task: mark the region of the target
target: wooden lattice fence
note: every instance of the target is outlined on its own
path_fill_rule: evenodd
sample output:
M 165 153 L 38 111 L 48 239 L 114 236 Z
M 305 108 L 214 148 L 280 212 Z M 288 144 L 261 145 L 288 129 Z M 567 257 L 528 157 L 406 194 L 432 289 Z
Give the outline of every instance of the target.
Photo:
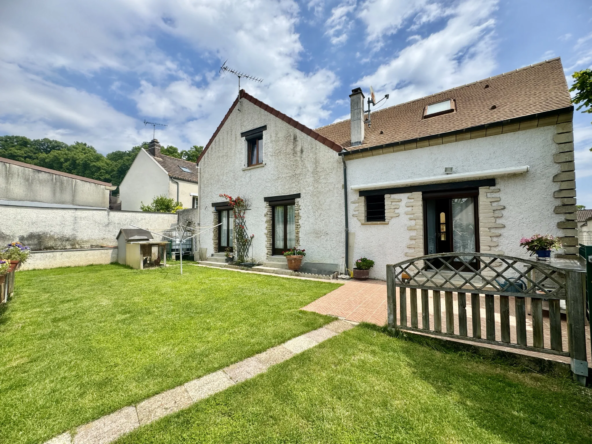
M 485 343 L 570 357 L 572 371 L 579 383 L 585 383 L 588 372 L 588 366 L 586 353 L 584 273 L 578 269 L 561 268 L 540 262 L 505 256 L 480 253 L 446 253 L 419 257 L 387 266 L 388 306 L 388 326 L 401 329 L 457 338 L 478 343 Z M 548 310 L 548 320 L 542 316 L 544 304 Z M 566 321 L 562 323 L 562 312 L 566 313 Z

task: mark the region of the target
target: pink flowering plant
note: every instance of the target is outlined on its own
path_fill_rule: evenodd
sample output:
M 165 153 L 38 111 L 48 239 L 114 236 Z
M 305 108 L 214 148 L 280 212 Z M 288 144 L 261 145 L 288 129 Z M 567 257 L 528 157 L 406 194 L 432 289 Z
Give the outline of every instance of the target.
M 374 266 L 374 261 L 369 259 L 365 257 L 363 257 L 355 261 L 356 268 L 360 270 L 368 270 Z
M 306 256 L 306 254 L 305 249 L 294 248 L 283 252 L 283 255 L 286 256 Z
M 532 257 L 538 251 L 544 251 L 553 249 L 557 250 L 557 249 L 561 248 L 561 244 L 558 238 L 556 238 L 551 235 L 544 235 L 536 234 L 529 238 L 522 238 L 520 241 L 520 246 L 524 248 L 529 252 Z

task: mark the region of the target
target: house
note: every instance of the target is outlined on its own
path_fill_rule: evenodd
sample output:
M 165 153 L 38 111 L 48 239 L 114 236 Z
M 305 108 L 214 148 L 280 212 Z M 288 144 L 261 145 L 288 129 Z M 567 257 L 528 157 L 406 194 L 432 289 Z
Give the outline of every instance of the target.
M 63 208 L 102 208 L 107 209 L 109 206 L 110 192 L 115 189 L 111 184 L 22 162 L 4 158 L 0 158 L 0 205 Z
M 121 210 L 126 211 L 140 211 L 142 203 L 148 205 L 156 196 L 164 196 L 172 198 L 181 203 L 184 208 L 193 208 L 197 206 L 198 190 L 198 171 L 195 163 L 162 154 L 159 141 L 155 139 L 150 142 L 147 150 L 141 149 L 120 185 L 120 192 Z
M 577 254 L 575 173 L 572 126 L 573 110 L 560 59 L 554 59 L 371 113 L 369 123 L 364 112 L 365 94 L 357 87 L 350 96 L 351 118 L 313 131 L 242 91 L 198 159 L 202 174 L 199 214 L 201 225 L 223 224 L 217 231 L 201 234 L 200 246 L 212 254 L 232 244 L 230 211 L 219 194 L 239 195 L 249 200 L 251 207 L 247 215 L 249 232 L 253 234 L 253 259 L 268 264 L 279 263 L 281 251 L 294 245 L 307 249 L 306 268 L 329 271 L 353 268 L 356 258 L 365 256 L 376 261 L 370 277 L 386 279 L 386 264 L 433 253 L 472 251 L 526 256 L 519 244 L 521 237 L 547 232 L 563 239 L 561 254 L 570 257 Z
M 578 238 L 579 242 L 584 245 L 592 245 L 592 210 L 585 209 L 583 210 L 577 210 L 577 218 Z

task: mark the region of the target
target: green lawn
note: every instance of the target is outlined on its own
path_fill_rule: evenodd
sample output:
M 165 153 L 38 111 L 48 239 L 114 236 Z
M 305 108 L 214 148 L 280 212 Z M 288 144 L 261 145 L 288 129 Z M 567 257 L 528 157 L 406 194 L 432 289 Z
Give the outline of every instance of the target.
M 178 267 L 156 270 L 138 271 L 114 265 L 17 272 L 15 298 L 0 310 L 0 442 L 13 444 L 41 442 L 67 430 L 253 355 L 329 322 L 331 318 L 298 310 L 338 286 L 330 283 L 298 280 L 196 267 L 187 264 L 181 277 Z
M 542 375 L 477 355 L 449 350 L 391 337 L 370 326 L 359 326 L 275 367 L 253 379 L 232 387 L 183 411 L 142 428 L 120 440 L 118 444 L 147 443 L 193 443 L 197 442 L 240 443 L 279 442 L 344 443 L 388 442 L 405 443 L 524 443 L 590 443 L 592 435 L 592 390 L 578 386 L 565 376 Z

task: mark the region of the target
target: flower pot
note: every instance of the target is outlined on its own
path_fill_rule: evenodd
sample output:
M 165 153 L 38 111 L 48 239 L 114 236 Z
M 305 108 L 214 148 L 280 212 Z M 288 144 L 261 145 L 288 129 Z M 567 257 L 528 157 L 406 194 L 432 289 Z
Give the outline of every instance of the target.
M 365 280 L 369 278 L 369 274 L 370 270 L 364 270 L 356 268 L 354 268 L 353 271 L 353 275 L 354 279 L 363 280 Z
M 233 256 L 229 256 L 231 257 L 226 257 L 226 260 L 225 258 L 226 263 L 232 263 L 234 260 Z
M 18 266 L 20 262 L 19 261 L 15 261 L 11 260 L 10 262 L 10 266 L 8 270 L 8 273 L 15 271 Z
M 289 256 L 285 256 L 287 260 L 288 268 L 293 271 L 297 271 L 299 270 L 304 256 L 300 255 L 291 255 Z
M 550 259 L 551 255 L 551 250 L 537 250 L 536 252 L 537 256 L 537 260 L 542 261 L 547 261 Z

